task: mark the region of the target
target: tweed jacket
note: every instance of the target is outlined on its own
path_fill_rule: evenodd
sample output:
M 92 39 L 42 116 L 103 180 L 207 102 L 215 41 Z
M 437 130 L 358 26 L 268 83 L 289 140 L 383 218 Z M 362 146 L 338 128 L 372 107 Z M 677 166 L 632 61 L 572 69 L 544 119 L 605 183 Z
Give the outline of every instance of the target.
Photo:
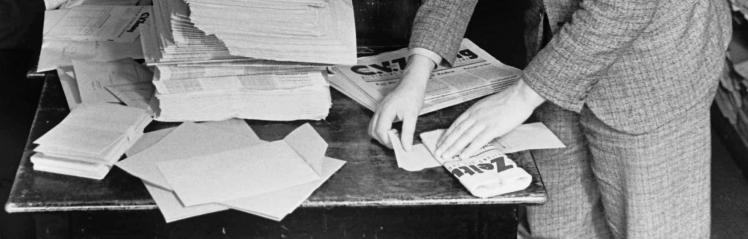
M 619 130 L 630 133 L 644 133 L 672 120 L 679 113 L 703 101 L 711 101 L 724 61 L 725 53 L 731 32 L 731 15 L 726 0 L 530 0 L 541 6 L 536 14 L 547 17 L 547 21 L 553 36 L 524 69 L 524 81 L 545 99 L 565 109 L 578 112 L 585 106 L 604 122 Z M 446 62 L 451 63 L 477 0 L 425 0 L 416 15 L 412 32 L 410 46 L 429 49 L 440 55 Z

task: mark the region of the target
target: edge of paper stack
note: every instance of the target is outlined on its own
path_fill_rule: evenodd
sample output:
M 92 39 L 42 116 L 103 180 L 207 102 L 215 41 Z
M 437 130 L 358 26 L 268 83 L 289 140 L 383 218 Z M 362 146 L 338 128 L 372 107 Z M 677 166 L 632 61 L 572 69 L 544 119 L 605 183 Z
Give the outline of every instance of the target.
M 35 153 L 31 158 L 34 170 L 84 177 L 98 180 L 104 178 L 114 164 L 143 134 L 144 128 L 152 121 L 149 113 L 141 109 L 123 106 L 117 104 L 100 103 L 96 104 L 81 104 L 55 127 L 33 142 L 39 145 L 34 149 Z
M 203 0 L 166 0 L 154 1 L 152 21 L 147 21 L 140 30 L 144 56 L 147 64 L 155 67 L 154 83 L 158 104 L 157 121 L 183 121 L 188 120 L 209 121 L 236 118 L 275 120 L 321 119 L 327 116 L 331 105 L 329 86 L 326 80 L 325 67 L 334 64 L 352 64 L 356 62 L 355 28 L 351 0 L 262 1 L 256 0 L 218 2 Z

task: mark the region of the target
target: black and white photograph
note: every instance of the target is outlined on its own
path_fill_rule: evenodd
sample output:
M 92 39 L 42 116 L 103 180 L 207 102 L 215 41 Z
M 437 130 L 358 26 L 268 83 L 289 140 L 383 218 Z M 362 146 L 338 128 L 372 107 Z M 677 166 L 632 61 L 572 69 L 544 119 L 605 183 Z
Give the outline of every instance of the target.
M 0 0 L 0 217 L 0 239 L 227 239 L 231 238 L 374 239 L 523 239 L 578 238 L 623 239 L 748 239 L 748 0 Z

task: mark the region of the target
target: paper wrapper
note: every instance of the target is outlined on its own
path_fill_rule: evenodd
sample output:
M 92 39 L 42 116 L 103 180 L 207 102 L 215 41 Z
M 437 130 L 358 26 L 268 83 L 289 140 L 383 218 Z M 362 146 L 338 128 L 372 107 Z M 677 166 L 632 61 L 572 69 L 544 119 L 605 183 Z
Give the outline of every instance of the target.
M 505 155 L 492 150 L 486 150 L 468 159 L 447 162 L 443 165 L 452 175 L 456 177 L 471 194 L 477 197 L 484 198 L 491 197 L 524 189 L 528 187 L 532 180 L 532 176 L 525 171 Z

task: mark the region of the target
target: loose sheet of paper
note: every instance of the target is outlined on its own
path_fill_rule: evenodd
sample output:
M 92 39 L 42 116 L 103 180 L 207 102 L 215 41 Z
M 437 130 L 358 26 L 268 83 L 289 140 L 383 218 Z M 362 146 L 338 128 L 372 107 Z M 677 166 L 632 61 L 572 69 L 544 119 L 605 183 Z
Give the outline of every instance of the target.
M 82 102 L 114 102 L 119 103 L 119 99 L 106 90 L 105 86 L 127 84 L 132 84 L 142 82 L 149 82 L 152 78 L 152 72 L 146 67 L 138 63 L 131 59 L 123 59 L 118 61 L 106 62 L 93 62 L 73 60 L 73 66 L 75 71 Z
M 199 124 L 215 128 L 218 130 L 222 130 L 225 132 L 236 134 L 248 137 L 254 141 L 260 142 L 260 140 L 254 132 L 244 120 L 236 119 L 230 119 L 230 120 L 206 122 Z M 177 127 L 172 127 L 149 132 L 145 133 L 134 145 L 127 150 L 126 155 L 131 156 L 149 148 L 154 145 L 173 131 Z
M 343 166 L 344 161 L 325 157 L 322 164 L 322 171 L 320 180 L 257 196 L 216 203 L 201 204 L 187 207 L 182 204 L 174 192 L 145 182 L 146 188 L 157 204 L 167 223 L 191 217 L 224 210 L 231 208 L 264 217 L 273 220 L 280 221 L 285 216 L 294 210 L 333 174 Z M 235 134 L 246 135 L 246 131 L 251 130 L 244 120 L 233 119 L 225 121 L 200 123 L 204 125 Z M 146 133 L 137 144 L 130 149 L 127 155 L 134 155 L 144 150 L 149 146 L 153 145 L 175 128 L 169 128 Z M 309 134 L 311 127 L 296 130 L 291 134 Z M 306 142 L 315 142 L 314 138 Z M 286 138 L 296 138 L 291 135 Z M 256 137 L 255 133 L 250 134 Z
M 399 138 L 399 134 L 397 134 L 395 130 L 391 130 L 388 134 L 395 154 L 398 166 L 399 167 L 408 171 L 419 171 L 428 168 L 438 167 L 442 165 L 437 161 L 423 144 L 414 144 L 410 151 L 405 151 Z
M 151 82 L 139 82 L 137 83 L 127 84 L 113 85 L 105 86 L 106 89 L 118 99 L 127 105 L 130 106 L 143 109 L 149 112 L 154 112 L 150 104 L 150 103 L 154 95 L 154 88 Z
M 274 220 L 279 221 L 285 216 L 290 213 L 302 203 L 318 188 L 345 164 L 345 161 L 327 157 L 323 157 L 322 172 L 319 179 L 308 183 L 292 187 L 282 190 L 260 195 L 253 197 L 227 201 L 219 203 L 229 206 L 234 209 L 243 211 Z
M 137 5 L 137 3 L 141 0 L 67 0 L 65 3 L 60 6 L 60 8 L 71 8 L 79 6 L 94 5 L 106 5 L 110 6 L 115 5 L 128 6 L 132 6 Z
M 126 42 L 134 42 L 139 35 L 138 27 L 151 15 L 149 7 L 135 6 L 80 6 L 75 8 L 54 10 L 46 11 L 44 24 L 43 35 L 44 39 L 72 40 L 79 41 L 103 41 Z
M 125 43 L 104 41 L 74 41 L 64 40 L 44 39 L 42 45 L 37 68 L 37 72 L 52 70 L 59 66 L 67 66 L 72 65 L 72 60 L 106 62 L 126 58 L 143 59 L 143 52 L 139 41 Z
M 160 171 L 177 194 L 185 206 L 189 206 L 207 203 L 223 201 L 258 195 L 318 180 L 320 177 L 299 154 L 284 141 L 277 141 L 268 143 L 260 144 L 251 147 L 228 151 L 176 161 L 165 161 L 157 163 Z
M 273 220 L 279 221 L 289 214 L 302 203 L 318 188 L 338 170 L 344 165 L 345 161 L 329 158 L 323 159 L 323 173 L 320 179 L 312 182 L 261 195 L 228 201 L 190 206 L 183 206 L 174 192 L 155 186 L 146 183 L 146 187 L 156 203 L 167 222 L 171 222 L 187 218 L 214 212 L 225 210 L 229 208 L 246 212 Z
M 75 74 L 72 66 L 65 66 L 63 67 L 58 67 L 57 70 L 59 80 L 60 80 L 63 91 L 70 110 L 74 109 L 78 104 L 82 103 L 80 97 L 80 93 L 78 89 L 77 81 L 75 78 Z
M 154 145 L 174 130 L 176 128 L 165 128 L 167 129 L 162 129 L 146 133 L 132 146 L 125 153 L 128 157 L 136 154 Z
M 563 148 L 566 146 L 555 136 L 556 135 L 542 123 L 534 123 L 524 124 L 516 128 L 505 135 L 490 142 L 489 144 L 497 147 L 502 153 L 511 153 L 529 150 L 542 149 Z
M 263 142 L 251 130 L 243 134 L 231 133 L 224 130 L 217 130 L 213 127 L 198 124 L 190 122 L 185 122 L 161 140 L 156 144 L 145 150 L 130 157 L 118 162 L 116 165 L 131 174 L 147 182 L 166 189 L 171 189 L 169 184 L 159 171 L 156 165 L 157 162 L 173 160 L 179 161 L 196 156 L 216 153 L 230 150 L 243 148 Z
M 495 147 L 501 152 L 506 154 L 511 153 L 528 150 L 543 149 L 562 148 L 566 146 L 542 123 L 530 123 L 521 125 L 503 136 L 492 140 L 488 145 Z M 421 133 L 420 136 L 422 141 L 427 148 L 431 150 L 435 150 L 436 142 L 445 130 L 442 129 Z M 436 158 L 443 163 L 442 159 Z

